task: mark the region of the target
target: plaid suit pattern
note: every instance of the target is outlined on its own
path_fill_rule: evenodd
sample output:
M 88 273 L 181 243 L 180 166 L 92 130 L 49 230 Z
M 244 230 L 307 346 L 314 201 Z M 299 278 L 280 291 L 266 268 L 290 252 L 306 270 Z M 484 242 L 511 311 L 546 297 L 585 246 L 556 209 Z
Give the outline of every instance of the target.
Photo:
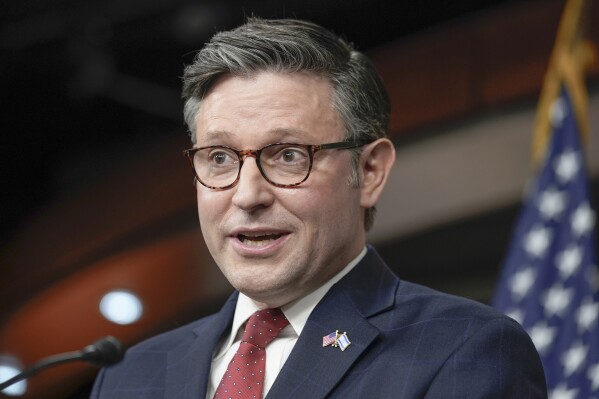
M 332 287 L 312 313 L 292 352 L 268 394 L 267 398 L 392 398 L 546 398 L 545 380 L 539 358 L 529 337 L 517 323 L 485 305 L 444 294 L 398 279 L 390 271 L 373 248 L 369 248 L 367 255 L 352 271 Z M 213 348 L 232 320 L 236 298 L 235 293 L 218 314 L 150 340 L 132 349 L 123 363 L 103 372 L 98 378 L 92 398 L 130 399 L 135 398 L 204 398 Z M 346 331 L 352 344 L 344 352 L 332 347 L 322 347 L 322 337 L 334 330 Z M 138 370 L 135 364 L 148 363 L 148 370 Z

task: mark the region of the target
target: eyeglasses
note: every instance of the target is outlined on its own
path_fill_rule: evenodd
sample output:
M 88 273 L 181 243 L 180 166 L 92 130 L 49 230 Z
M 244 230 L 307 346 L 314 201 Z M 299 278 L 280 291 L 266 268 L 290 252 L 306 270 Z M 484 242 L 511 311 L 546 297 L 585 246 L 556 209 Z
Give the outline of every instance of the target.
M 364 145 L 349 141 L 314 145 L 287 143 L 273 143 L 256 150 L 238 150 L 225 146 L 211 146 L 188 149 L 183 152 L 190 161 L 197 180 L 206 187 L 216 190 L 226 190 L 236 185 L 239 180 L 240 174 L 244 159 L 249 156 L 254 157 L 259 170 L 264 178 L 272 185 L 285 188 L 296 186 L 307 180 L 310 174 L 312 167 L 314 155 L 317 151 L 333 149 L 354 149 Z

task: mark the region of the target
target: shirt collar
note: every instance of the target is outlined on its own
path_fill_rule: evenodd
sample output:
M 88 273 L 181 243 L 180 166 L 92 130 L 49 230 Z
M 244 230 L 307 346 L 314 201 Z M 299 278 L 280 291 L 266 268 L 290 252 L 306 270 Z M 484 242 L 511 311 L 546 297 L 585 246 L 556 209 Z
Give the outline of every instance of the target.
M 281 309 L 289 321 L 298 336 L 300 335 L 312 311 L 332 286 L 336 283 L 355 267 L 365 255 L 367 251 L 365 247 L 347 266 L 320 287 L 311 293 L 288 304 L 281 307 Z
M 288 304 L 281 307 L 281 309 L 285 315 L 294 331 L 297 337 L 300 335 L 312 311 L 332 286 L 353 269 L 362 259 L 368 250 L 365 248 L 344 268 L 320 287 L 311 293 Z M 228 337 L 221 349 L 216 357 L 222 356 L 233 344 L 239 334 L 240 329 L 253 313 L 260 309 L 252 299 L 242 293 L 239 293 L 232 326 Z

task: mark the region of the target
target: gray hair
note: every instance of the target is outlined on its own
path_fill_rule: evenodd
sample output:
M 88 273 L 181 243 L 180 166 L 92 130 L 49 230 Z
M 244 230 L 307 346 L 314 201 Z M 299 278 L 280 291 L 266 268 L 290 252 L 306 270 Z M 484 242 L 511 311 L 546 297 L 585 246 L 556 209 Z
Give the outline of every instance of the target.
M 354 50 L 353 46 L 331 32 L 311 22 L 290 19 L 268 20 L 252 17 L 243 25 L 233 30 L 217 33 L 196 55 L 192 64 L 185 67 L 183 79 L 184 118 L 191 134 L 192 143 L 196 143 L 195 122 L 201 101 L 218 78 L 226 74 L 241 76 L 250 76 L 263 71 L 284 72 L 297 72 L 306 71 L 321 75 L 328 79 L 332 86 L 332 104 L 341 117 L 346 130 L 346 139 L 364 144 L 387 136 L 390 113 L 390 101 L 383 83 L 370 60 L 362 53 Z M 352 173 L 350 183 L 354 188 L 359 186 L 359 150 L 352 150 Z M 367 231 L 374 222 L 375 207 L 366 210 L 364 224 Z

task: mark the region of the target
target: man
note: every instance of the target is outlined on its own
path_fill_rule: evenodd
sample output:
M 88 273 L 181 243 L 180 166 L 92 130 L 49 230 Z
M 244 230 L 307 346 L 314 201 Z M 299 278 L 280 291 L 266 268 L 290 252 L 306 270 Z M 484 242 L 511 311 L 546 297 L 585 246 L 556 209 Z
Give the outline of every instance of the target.
M 386 138 L 390 108 L 387 94 L 377 73 L 363 54 L 321 27 L 303 21 L 251 19 L 236 30 L 216 34 L 184 72 L 185 117 L 195 146 L 186 152 L 195 168 L 199 218 L 206 244 L 224 275 L 237 290 L 219 313 L 151 339 L 129 350 L 123 363 L 100 372 L 92 398 L 455 398 L 546 398 L 543 370 L 533 344 L 516 322 L 483 305 L 399 280 L 366 242 L 365 235 L 373 220 L 375 205 L 383 189 L 395 157 L 393 144 Z

